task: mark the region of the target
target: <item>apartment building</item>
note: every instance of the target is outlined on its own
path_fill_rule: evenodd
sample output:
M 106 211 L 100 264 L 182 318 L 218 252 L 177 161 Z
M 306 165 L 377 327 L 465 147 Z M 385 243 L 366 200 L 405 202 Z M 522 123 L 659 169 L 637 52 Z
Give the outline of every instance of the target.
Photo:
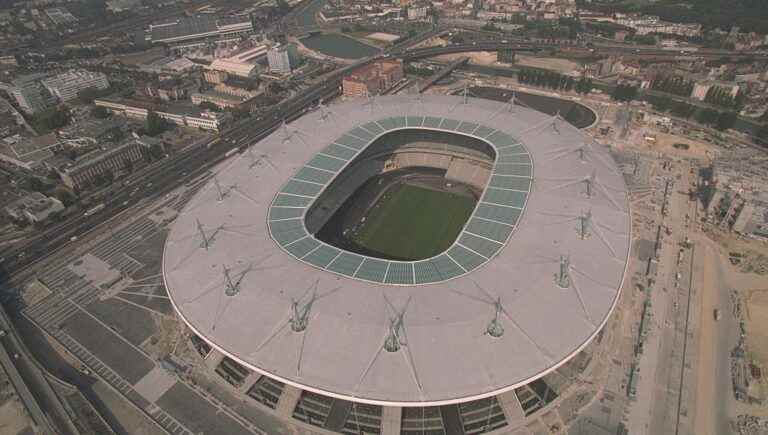
M 381 60 L 359 68 L 343 78 L 343 95 L 349 97 L 362 97 L 379 94 L 386 90 L 402 79 L 404 76 L 402 61 L 398 60 L 386 59 L 388 60 Z

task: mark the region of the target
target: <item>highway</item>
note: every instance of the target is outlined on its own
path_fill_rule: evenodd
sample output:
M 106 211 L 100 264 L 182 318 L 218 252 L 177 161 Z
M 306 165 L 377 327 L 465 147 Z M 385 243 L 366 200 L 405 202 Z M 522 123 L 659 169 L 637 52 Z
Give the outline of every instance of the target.
M 256 142 L 280 127 L 285 119 L 289 121 L 298 116 L 317 101 L 335 96 L 338 92 L 342 73 L 338 72 L 316 85 L 277 106 L 262 118 L 242 120 L 220 134 L 219 141 L 208 141 L 186 149 L 178 154 L 168 157 L 125 180 L 104 203 L 105 207 L 101 210 L 88 216 L 83 215 L 75 217 L 47 229 L 25 244 L 5 254 L 0 266 L 6 274 L 17 275 L 25 269 L 71 242 L 71 237 L 78 237 L 118 214 L 136 205 L 140 200 L 160 197 L 182 184 L 200 175 L 222 161 L 226 153 L 236 147 L 243 148 Z M 17 281 L 31 276 L 31 272 L 28 276 L 13 276 Z M 132 194 L 135 189 L 139 190 Z
M 343 75 L 350 70 L 379 58 L 400 58 L 406 61 L 436 56 L 443 54 L 509 49 L 520 52 L 537 52 L 543 49 L 560 47 L 559 41 L 548 41 L 494 40 L 444 46 L 413 49 L 408 48 L 449 30 L 435 28 L 430 31 L 391 47 L 385 53 L 364 59 L 320 77 L 316 83 L 280 104 L 259 118 L 242 120 L 232 125 L 219 135 L 219 143 L 209 148 L 207 142 L 186 150 L 142 171 L 134 177 L 142 179 L 141 194 L 133 198 L 130 193 L 135 187 L 118 188 L 106 202 L 103 210 L 91 216 L 80 216 L 49 228 L 24 245 L 4 254 L 0 264 L 0 273 L 16 273 L 68 243 L 70 239 L 93 228 L 102 222 L 134 205 L 138 199 L 152 197 L 164 193 L 193 176 L 209 169 L 221 160 L 224 154 L 235 146 L 243 147 L 254 143 L 279 127 L 283 121 L 298 116 L 318 101 L 332 97 L 338 93 Z M 619 44 L 593 44 L 594 49 L 603 54 L 629 54 L 649 56 L 679 56 L 678 52 L 643 46 L 627 46 Z M 738 57 L 749 56 L 766 57 L 766 55 L 716 50 L 701 50 L 690 54 L 696 56 L 719 57 L 723 56 Z

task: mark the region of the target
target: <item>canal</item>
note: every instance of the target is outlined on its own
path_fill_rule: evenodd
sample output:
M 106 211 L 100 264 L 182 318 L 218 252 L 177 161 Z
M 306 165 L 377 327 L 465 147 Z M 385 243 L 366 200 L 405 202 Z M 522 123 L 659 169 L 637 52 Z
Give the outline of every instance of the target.
M 314 34 L 300 40 L 303 45 L 309 49 L 320 53 L 324 55 L 338 58 L 355 60 L 374 55 L 380 52 L 380 48 L 365 44 L 347 36 L 339 34 Z
M 311 27 L 317 25 L 315 15 L 325 4 L 328 0 L 311 0 L 307 5 L 303 7 L 296 16 L 296 20 L 298 25 L 302 27 Z

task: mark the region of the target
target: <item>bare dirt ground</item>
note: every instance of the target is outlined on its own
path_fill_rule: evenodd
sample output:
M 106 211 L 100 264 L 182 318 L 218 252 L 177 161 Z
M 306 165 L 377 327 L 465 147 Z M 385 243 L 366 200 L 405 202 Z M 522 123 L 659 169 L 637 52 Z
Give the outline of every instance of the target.
M 575 62 L 566 59 L 539 57 L 518 54 L 516 57 L 516 65 L 529 67 L 542 68 L 555 71 L 564 74 L 573 72 L 579 70 L 579 65 Z
M 629 142 L 633 144 L 633 147 L 648 152 L 653 152 L 662 154 L 669 157 L 692 159 L 703 161 L 714 159 L 719 153 L 718 149 L 713 145 L 678 135 L 664 133 L 648 126 L 641 128 L 633 128 L 629 136 Z M 684 144 L 688 146 L 688 149 L 678 148 L 674 147 L 675 144 Z M 643 136 L 651 136 L 657 139 L 654 141 L 646 141 Z
M 465 57 L 470 57 L 470 63 L 478 65 L 491 65 L 495 64 L 497 60 L 497 56 L 496 52 L 472 52 L 470 53 L 460 53 L 441 55 L 434 58 L 439 61 L 446 62 L 450 62 Z
M 24 433 L 30 426 L 30 419 L 23 406 L 16 397 L 12 399 L 8 400 L 0 407 L 0 433 L 5 434 L 12 435 Z
M 748 290 L 745 294 L 746 312 L 747 341 L 748 347 L 753 356 L 764 363 L 768 362 L 768 288 Z M 768 365 L 763 366 L 768 368 Z
M 662 154 L 685 158 L 692 158 L 701 159 L 714 158 L 718 152 L 716 146 L 703 142 L 699 142 L 679 135 L 675 135 L 658 132 L 648 131 L 656 136 L 656 143 L 650 146 Z M 684 144 L 690 147 L 686 150 L 673 147 L 676 144 Z
M 768 255 L 768 244 L 751 240 L 738 239 L 720 232 L 709 234 L 720 246 L 719 254 L 724 265 L 726 280 L 729 287 L 738 291 L 742 299 L 745 325 L 745 337 L 748 356 L 753 363 L 760 368 L 763 374 L 761 383 L 757 386 L 764 394 L 768 393 L 768 380 L 766 376 L 768 372 L 768 277 L 754 273 L 746 273 L 742 271 L 740 265 L 733 266 L 728 260 L 729 252 L 751 253 L 749 255 Z M 737 414 L 746 413 L 757 416 L 768 417 L 768 407 L 762 406 L 750 405 L 737 401 L 734 405 Z
M 579 65 L 569 60 L 563 59 L 517 55 L 515 65 L 527 67 L 542 68 L 562 73 L 571 73 L 579 70 Z M 450 62 L 465 57 L 469 57 L 472 64 L 481 65 L 493 65 L 498 64 L 497 59 L 497 52 L 486 52 L 459 53 L 436 56 L 434 59 L 444 62 Z
M 126 65 L 140 65 L 165 56 L 164 49 L 160 47 L 161 48 L 155 48 L 145 51 L 139 53 L 122 55 L 116 57 L 120 62 Z
M 413 48 L 422 48 L 439 46 L 443 46 L 447 44 L 448 42 L 446 39 L 438 37 L 434 37 L 415 45 Z

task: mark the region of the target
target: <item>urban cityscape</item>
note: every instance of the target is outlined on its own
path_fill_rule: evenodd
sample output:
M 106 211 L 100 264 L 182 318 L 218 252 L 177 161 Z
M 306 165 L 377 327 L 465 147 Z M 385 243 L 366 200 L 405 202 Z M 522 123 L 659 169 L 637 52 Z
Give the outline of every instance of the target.
M 0 435 L 768 435 L 768 2 L 758 0 L 0 0 Z

